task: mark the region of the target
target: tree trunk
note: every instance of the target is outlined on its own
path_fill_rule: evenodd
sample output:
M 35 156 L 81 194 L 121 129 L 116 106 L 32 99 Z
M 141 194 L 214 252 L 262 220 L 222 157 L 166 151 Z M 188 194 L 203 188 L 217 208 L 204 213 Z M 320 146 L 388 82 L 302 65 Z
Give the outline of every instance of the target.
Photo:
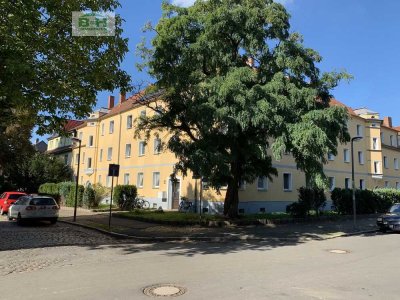
M 238 215 L 238 209 L 239 197 L 238 193 L 239 187 L 239 177 L 237 165 L 235 162 L 231 167 L 233 178 L 228 182 L 228 186 L 225 198 L 224 207 L 224 215 L 232 219 L 236 218 Z

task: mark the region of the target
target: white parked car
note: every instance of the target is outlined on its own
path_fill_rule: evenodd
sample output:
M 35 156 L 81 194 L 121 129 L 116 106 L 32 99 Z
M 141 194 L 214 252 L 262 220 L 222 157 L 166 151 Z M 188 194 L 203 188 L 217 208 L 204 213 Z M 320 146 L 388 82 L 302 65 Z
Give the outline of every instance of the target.
M 53 224 L 56 224 L 59 214 L 59 207 L 56 202 L 52 197 L 46 196 L 23 196 L 18 199 L 8 210 L 8 220 L 16 219 L 18 224 L 24 223 L 22 221 L 33 220 L 45 220 L 49 221 Z

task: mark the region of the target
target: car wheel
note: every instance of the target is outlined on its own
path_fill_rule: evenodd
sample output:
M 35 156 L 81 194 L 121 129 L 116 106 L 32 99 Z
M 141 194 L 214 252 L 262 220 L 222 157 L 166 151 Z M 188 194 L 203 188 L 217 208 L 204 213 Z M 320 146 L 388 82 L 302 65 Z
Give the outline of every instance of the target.
M 10 214 L 9 212 L 7 216 L 9 221 L 12 221 L 13 219 L 11 215 Z
M 56 218 L 54 218 L 50 220 L 51 225 L 52 224 L 55 224 L 56 223 L 58 219 Z
M 23 220 L 20 213 L 19 213 L 17 217 L 17 223 L 18 225 L 22 225 L 23 224 Z

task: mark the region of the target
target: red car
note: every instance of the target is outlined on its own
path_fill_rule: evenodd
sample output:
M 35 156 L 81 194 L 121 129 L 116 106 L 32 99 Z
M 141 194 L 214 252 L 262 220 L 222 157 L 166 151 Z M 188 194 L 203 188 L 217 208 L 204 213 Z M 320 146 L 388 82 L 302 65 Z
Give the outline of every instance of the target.
M 26 195 L 25 193 L 21 192 L 4 192 L 4 193 L 0 195 L 0 215 L 6 214 L 7 213 L 10 206 L 20 197 Z

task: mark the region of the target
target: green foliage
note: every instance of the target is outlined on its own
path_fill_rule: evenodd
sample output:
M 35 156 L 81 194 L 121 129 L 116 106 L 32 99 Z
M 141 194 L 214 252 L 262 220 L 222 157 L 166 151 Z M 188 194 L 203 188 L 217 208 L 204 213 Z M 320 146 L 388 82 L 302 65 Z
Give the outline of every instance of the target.
M 323 169 L 326 153 L 336 154 L 338 143 L 350 140 L 347 130 L 347 111 L 343 108 L 329 105 L 331 89 L 335 87 L 341 79 L 350 77 L 345 73 L 321 73 L 316 65 L 322 60 L 317 52 L 303 45 L 301 36 L 297 33 L 290 34 L 289 15 L 283 5 L 271 1 L 259 0 L 211 1 L 196 1 L 194 5 L 187 8 L 177 7 L 164 2 L 162 17 L 154 29 L 155 35 L 148 49 L 143 42 L 139 47 L 143 60 L 142 68 L 147 68 L 157 83 L 148 90 L 148 94 L 162 91 L 162 99 L 167 105 L 155 107 L 148 105 L 161 113 L 142 118 L 138 124 L 137 136 L 144 132 L 148 138 L 153 129 L 168 130 L 172 134 L 165 146 L 177 155 L 179 160 L 175 167 L 175 172 L 181 171 L 184 175 L 190 170 L 207 178 L 210 186 L 218 189 L 227 183 L 228 187 L 225 200 L 224 213 L 235 218 L 238 210 L 238 188 L 241 181 L 253 182 L 259 175 L 271 178 L 278 173 L 272 165 L 271 150 L 276 159 L 284 152 L 291 152 L 299 168 L 307 174 L 316 174 L 315 178 L 324 178 Z
M 95 193 L 95 196 L 94 207 L 98 207 L 101 202 L 105 197 L 110 195 L 110 189 L 106 187 L 105 187 L 99 183 L 92 185 Z
M 61 200 L 61 199 L 59 191 L 59 185 L 55 183 L 46 183 L 41 185 L 40 184 L 38 191 L 41 194 L 45 194 L 51 196 L 56 200 L 59 205 Z
M 124 201 L 123 194 L 127 195 L 126 196 L 128 201 L 132 201 L 136 198 L 137 194 L 137 189 L 135 185 L 117 185 L 114 189 L 113 199 L 113 203 L 115 203 L 120 208 L 122 208 Z
M 70 192 L 67 197 L 65 205 L 70 207 L 74 207 L 75 203 L 76 188 L 75 187 L 71 188 Z M 83 185 L 79 185 L 78 188 L 78 194 L 77 205 L 80 207 L 84 206 L 83 205 L 83 197 L 84 191 L 85 189 Z
M 6 108 L 8 112 L 18 108 L 29 107 L 30 114 L 34 119 L 40 133 L 49 132 L 62 128 L 63 120 L 72 116 L 79 118 L 85 117 L 96 103 L 96 93 L 101 90 L 113 90 L 119 87 L 127 89 L 130 77 L 118 67 L 128 50 L 128 40 L 122 37 L 122 18 L 116 13 L 115 24 L 115 36 L 76 37 L 71 35 L 71 11 L 114 11 L 121 4 L 116 0 L 97 0 L 87 1 L 73 0 L 63 1 L 41 0 L 16 0 L 14 1 L 1 1 L 0 10 L 0 38 L 1 42 L 0 47 L 0 109 Z M 0 123 L 8 121 L 2 115 Z
M 310 188 L 306 187 L 302 187 L 298 189 L 299 195 L 298 202 L 295 202 L 287 206 L 286 212 L 293 216 L 300 217 L 304 217 L 309 215 L 311 210 L 315 211 L 316 215 L 318 216 L 323 208 L 326 204 L 326 197 L 323 189 L 315 187 Z
M 72 189 L 75 189 L 76 183 L 74 182 L 61 182 L 57 185 L 59 186 L 59 195 L 60 193 L 62 203 L 65 204 L 67 200 L 69 194 L 70 194 Z
M 94 208 L 98 206 L 98 203 L 95 202 L 96 198 L 95 195 L 95 191 L 91 186 L 87 186 L 84 191 L 83 196 L 83 206 L 87 208 Z
M 389 209 L 391 205 L 400 200 L 400 191 L 393 189 L 377 189 L 375 190 L 356 190 L 355 197 L 356 195 L 356 210 L 357 214 L 364 214 L 381 213 L 385 212 Z M 345 189 L 335 188 L 331 194 L 332 201 L 336 211 L 341 214 L 353 214 L 352 189 Z

